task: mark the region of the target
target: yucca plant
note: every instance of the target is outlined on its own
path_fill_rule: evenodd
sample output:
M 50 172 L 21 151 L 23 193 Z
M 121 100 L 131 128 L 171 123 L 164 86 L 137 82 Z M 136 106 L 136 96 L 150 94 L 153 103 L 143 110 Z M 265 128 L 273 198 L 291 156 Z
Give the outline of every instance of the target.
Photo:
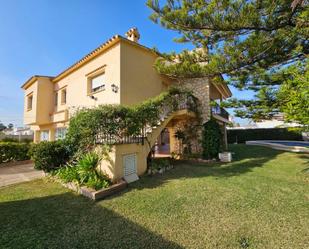
M 97 167 L 101 159 L 96 152 L 89 152 L 80 158 L 80 159 L 77 163 L 76 168 L 77 166 L 77 171 L 80 178 L 80 183 L 83 184 L 89 181 L 91 180 L 89 179 L 98 179 L 100 178 L 100 174 L 97 170 Z

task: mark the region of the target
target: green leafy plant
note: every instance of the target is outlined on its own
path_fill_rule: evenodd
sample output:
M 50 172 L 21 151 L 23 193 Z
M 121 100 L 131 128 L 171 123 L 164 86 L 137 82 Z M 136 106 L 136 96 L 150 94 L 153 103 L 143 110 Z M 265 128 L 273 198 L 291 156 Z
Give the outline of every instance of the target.
M 80 183 L 83 184 L 86 182 L 87 182 L 92 178 L 100 178 L 100 175 L 97 170 L 98 163 L 100 162 L 100 158 L 99 157 L 96 153 L 92 152 L 90 152 L 86 154 L 77 162 L 76 168 L 77 166 L 77 171 L 80 178 Z
M 67 183 L 68 182 L 74 182 L 79 183 L 79 176 L 77 171 L 77 167 L 73 164 L 67 164 L 66 166 L 62 167 L 55 171 L 55 175 L 60 178 L 63 182 Z
M 31 149 L 31 158 L 34 160 L 35 168 L 43 170 L 47 172 L 58 168 L 61 166 L 65 165 L 73 155 L 73 152 L 71 147 L 69 143 L 68 144 L 66 140 L 60 140 L 56 141 L 44 141 L 37 144 L 34 144 Z
M 210 159 L 217 158 L 222 144 L 222 136 L 221 131 L 219 125 L 215 120 L 212 119 L 210 120 L 204 124 L 202 138 L 202 144 L 203 152 L 202 156 L 206 159 Z
M 171 111 L 175 111 L 178 107 L 178 104 L 185 99 L 187 100 L 188 108 L 193 111 L 195 111 L 196 103 L 197 99 L 188 91 L 172 88 L 168 91 L 164 92 L 158 96 L 147 100 L 137 105 L 130 107 L 118 105 L 102 105 L 96 108 L 78 110 L 75 115 L 71 118 L 67 136 L 67 140 L 74 145 L 74 150 L 91 151 L 98 140 L 98 136 L 106 140 L 104 141 L 110 143 L 116 142 L 123 137 L 128 136 L 140 136 L 142 129 L 146 126 L 155 126 L 160 119 L 160 115 L 163 108 L 167 108 Z
M 29 143 L 9 142 L 0 142 L 0 163 L 3 163 L 13 161 L 19 161 L 26 160 L 30 159 L 29 152 L 30 148 L 30 144 Z
M 98 165 L 101 159 L 96 152 L 90 152 L 80 157 L 75 164 L 68 164 L 64 167 L 58 169 L 55 175 L 59 177 L 64 183 L 70 182 L 74 182 L 81 186 L 86 186 L 97 190 L 108 187 L 111 183 L 108 177 L 98 170 Z
M 151 170 L 156 170 L 165 169 L 171 165 L 171 160 L 166 158 L 155 158 L 153 159 L 152 159 L 150 167 Z

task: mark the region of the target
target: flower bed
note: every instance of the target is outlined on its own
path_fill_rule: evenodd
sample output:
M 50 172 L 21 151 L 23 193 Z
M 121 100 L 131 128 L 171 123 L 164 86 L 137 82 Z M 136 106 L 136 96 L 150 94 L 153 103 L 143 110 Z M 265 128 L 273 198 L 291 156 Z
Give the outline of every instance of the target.
M 76 184 L 72 182 L 66 183 L 62 183 L 62 185 L 84 196 L 93 200 L 99 200 L 112 195 L 120 192 L 126 188 L 127 184 L 124 180 L 120 180 L 120 181 L 106 188 L 98 190 L 94 190 L 94 189 L 83 186 L 81 187 Z

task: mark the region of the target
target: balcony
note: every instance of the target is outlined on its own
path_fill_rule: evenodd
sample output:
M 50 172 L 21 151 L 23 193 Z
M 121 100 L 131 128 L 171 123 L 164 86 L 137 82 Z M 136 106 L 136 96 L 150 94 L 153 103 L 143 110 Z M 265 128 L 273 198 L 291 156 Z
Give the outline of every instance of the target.
M 218 103 L 212 102 L 215 104 L 211 106 L 211 113 L 213 117 L 220 117 L 228 121 L 229 119 L 229 114 L 224 108 L 220 107 Z
M 52 114 L 54 115 L 51 115 L 51 122 L 64 122 L 68 121 L 68 110 L 61 110 L 63 111 L 59 111 Z

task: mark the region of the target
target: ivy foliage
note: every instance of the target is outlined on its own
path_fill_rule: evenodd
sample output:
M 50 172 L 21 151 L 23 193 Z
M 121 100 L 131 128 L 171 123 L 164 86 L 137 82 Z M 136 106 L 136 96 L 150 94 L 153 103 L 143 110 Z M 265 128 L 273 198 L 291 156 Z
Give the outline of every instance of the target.
M 96 138 L 98 134 L 105 134 L 114 137 L 119 137 L 140 135 L 142 130 L 145 126 L 154 127 L 158 122 L 163 108 L 167 108 L 171 111 L 174 111 L 178 108 L 179 102 L 185 98 L 188 99 L 189 109 L 195 111 L 196 103 L 197 99 L 188 91 L 182 90 L 176 88 L 172 88 L 167 91 L 162 93 L 158 96 L 147 100 L 137 105 L 131 107 L 119 105 L 101 105 L 95 108 L 89 109 L 80 109 L 70 120 L 70 124 L 66 138 L 70 143 L 75 145 L 76 150 L 82 149 L 83 150 L 92 148 L 96 143 Z
M 207 159 L 211 159 L 219 157 L 218 156 L 219 151 L 220 153 L 222 142 L 222 136 L 219 124 L 214 120 L 212 119 L 210 120 L 204 124 L 203 129 L 202 137 L 202 141 L 203 155 L 202 153 L 203 158 Z

